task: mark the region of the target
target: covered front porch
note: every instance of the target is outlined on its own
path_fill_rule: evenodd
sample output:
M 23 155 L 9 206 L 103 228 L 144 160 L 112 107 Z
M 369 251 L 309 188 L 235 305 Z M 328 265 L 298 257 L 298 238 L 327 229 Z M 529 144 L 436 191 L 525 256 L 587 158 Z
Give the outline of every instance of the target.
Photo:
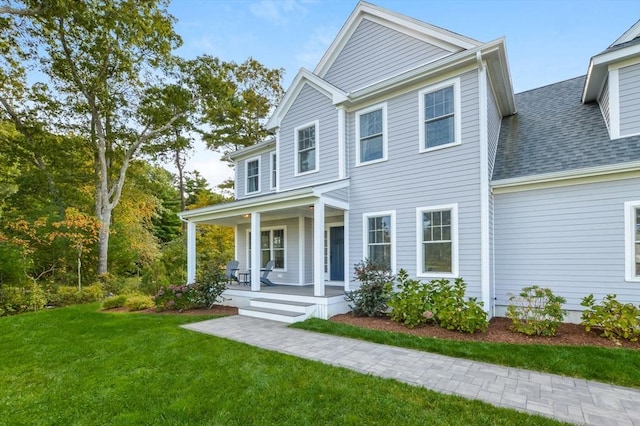
M 248 276 L 248 285 L 231 284 L 223 295 L 225 299 L 223 303 L 243 309 L 252 307 L 256 300 L 281 302 L 297 309 L 296 305 L 309 305 L 307 315 L 326 319 L 335 314 L 347 312 L 349 308 L 344 299 L 344 293 L 349 290 L 350 263 L 348 257 L 348 179 L 329 184 L 253 197 L 180 213 L 180 217 L 187 223 L 187 273 L 188 283 L 195 283 L 196 269 L 196 240 L 197 226 L 203 224 L 233 226 L 235 234 L 235 258 L 239 263 L 239 271 Z M 274 286 L 261 285 L 261 271 L 269 261 L 273 262 L 273 268 L 268 277 Z M 264 310 L 281 310 L 271 305 Z

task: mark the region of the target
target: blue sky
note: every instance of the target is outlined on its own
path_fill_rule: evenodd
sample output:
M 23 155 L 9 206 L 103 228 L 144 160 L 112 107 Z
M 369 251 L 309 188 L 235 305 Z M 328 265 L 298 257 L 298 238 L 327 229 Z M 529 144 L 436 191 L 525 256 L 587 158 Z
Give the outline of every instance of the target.
M 636 0 L 509 0 L 447 0 L 443 1 L 409 0 L 372 0 L 371 3 L 444 28 L 483 42 L 487 42 L 504 36 L 506 40 L 511 76 L 516 93 L 585 74 L 590 57 L 605 49 L 636 22 L 640 17 L 640 1 Z M 183 38 L 184 43 L 177 53 L 185 58 L 206 54 L 217 56 L 224 60 L 240 62 L 251 56 L 271 68 L 285 68 L 284 85 L 286 89 L 301 67 L 313 69 L 356 5 L 357 0 L 173 0 L 168 9 L 177 19 L 176 30 Z M 233 175 L 232 169 L 218 162 L 219 156 L 200 147 L 187 165 L 187 169 L 198 169 L 213 186 Z

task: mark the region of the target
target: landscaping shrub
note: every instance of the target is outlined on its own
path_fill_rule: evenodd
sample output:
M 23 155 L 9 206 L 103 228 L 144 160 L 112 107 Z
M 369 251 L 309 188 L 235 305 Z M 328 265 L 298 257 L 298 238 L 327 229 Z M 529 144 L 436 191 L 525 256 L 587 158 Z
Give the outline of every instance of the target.
M 180 311 L 193 308 L 197 306 L 198 295 L 194 285 L 169 285 L 171 286 L 161 287 L 154 299 L 156 307 L 159 311 L 166 310 L 176 310 Z
M 124 307 L 126 302 L 127 302 L 127 295 L 118 295 L 107 298 L 103 301 L 102 305 L 102 309 L 112 309 L 122 307 Z
M 448 329 L 471 333 L 478 331 L 486 331 L 488 327 L 487 313 L 484 311 L 482 302 L 478 302 L 475 298 L 468 298 L 468 300 L 464 300 L 466 284 L 462 278 L 457 278 L 453 285 L 448 279 L 433 280 L 429 283 L 433 312 L 436 321 L 440 326 Z
M 581 305 L 587 308 L 583 311 L 581 325 L 583 325 L 587 331 L 594 329 L 602 330 L 602 336 L 615 340 L 619 338 L 636 341 L 640 338 L 640 308 L 630 303 L 626 304 L 617 301 L 616 294 L 606 295 L 601 305 L 596 305 L 593 293 L 582 299 Z
M 432 300 L 430 296 L 430 286 L 418 280 L 410 279 L 406 270 L 401 269 L 398 274 L 397 278 L 398 282 L 397 287 L 400 291 L 393 294 L 389 300 L 387 305 L 391 308 L 390 317 L 392 320 L 403 324 L 409 328 L 414 328 L 415 326 L 435 320 L 433 316 L 433 311 Z
M 146 309 L 153 308 L 155 305 L 154 301 L 152 297 L 148 295 L 130 295 L 132 296 L 126 297 L 126 301 L 123 305 L 132 311 L 137 311 Z
M 387 303 L 391 295 L 394 277 L 388 267 L 374 262 L 367 259 L 359 263 L 354 266 L 354 278 L 361 283 L 359 289 L 347 292 L 345 298 L 348 302 L 353 314 L 357 316 L 381 316 L 385 314 L 387 310 Z
M 55 299 L 51 301 L 57 305 L 63 306 L 82 303 L 86 303 L 100 301 L 104 296 L 104 291 L 101 284 L 93 284 L 93 285 L 82 287 L 80 292 L 76 286 L 58 286 L 55 292 Z
M 0 286 L 0 316 L 20 313 L 23 312 L 41 310 L 47 303 L 47 298 L 45 292 L 40 285 L 34 282 L 28 284 L 23 287 L 12 287 Z
M 208 308 L 217 302 L 221 301 L 223 292 L 226 290 L 227 284 L 224 272 L 218 268 L 206 268 L 199 273 L 196 279 L 195 290 L 196 291 L 195 296 L 196 296 L 195 303 L 199 306 Z
M 522 289 L 521 293 L 517 296 L 512 296 L 509 298 L 510 304 L 507 309 L 507 317 L 512 320 L 511 330 L 529 335 L 554 336 L 563 320 L 566 313 L 562 308 L 562 304 L 566 302 L 565 298 L 554 295 L 551 289 L 533 285 Z

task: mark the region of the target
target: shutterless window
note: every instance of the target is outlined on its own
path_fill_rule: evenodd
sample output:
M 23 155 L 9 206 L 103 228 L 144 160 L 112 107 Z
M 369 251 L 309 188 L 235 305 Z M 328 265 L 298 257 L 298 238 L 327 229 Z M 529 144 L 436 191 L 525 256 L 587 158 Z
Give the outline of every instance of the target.
M 428 93 L 424 94 L 424 122 L 425 148 L 430 148 L 455 142 L 455 123 L 454 86 L 450 86 Z
M 368 233 L 367 237 L 368 253 L 368 259 L 378 264 L 385 265 L 391 269 L 391 255 L 392 251 L 391 230 L 391 216 L 385 215 L 387 216 L 370 217 L 367 219 L 368 223 Z
M 271 158 L 271 189 L 276 188 L 277 184 L 277 170 L 276 153 L 272 153 Z
M 377 110 L 359 115 L 360 145 L 360 162 L 362 163 L 375 160 L 382 159 L 384 155 L 383 149 L 383 113 L 382 109 Z
M 285 233 L 284 229 L 273 229 L 269 230 L 263 230 L 260 234 L 260 252 L 261 266 L 264 267 L 270 260 L 274 260 L 274 269 L 285 269 Z M 251 242 L 251 231 L 248 234 L 248 244 L 249 258 L 250 260 L 252 255 Z
M 316 140 L 316 128 L 314 124 L 313 126 L 308 127 L 298 130 L 298 173 L 302 173 L 315 170 L 316 166 L 316 148 L 315 144 Z
M 440 211 L 430 211 L 422 213 L 422 265 L 424 273 L 452 273 L 453 269 L 452 230 L 452 215 L 451 210 L 444 210 Z
M 247 185 L 246 192 L 248 193 L 257 192 L 259 189 L 259 160 L 257 159 L 255 160 L 249 161 L 245 164 L 247 164 Z

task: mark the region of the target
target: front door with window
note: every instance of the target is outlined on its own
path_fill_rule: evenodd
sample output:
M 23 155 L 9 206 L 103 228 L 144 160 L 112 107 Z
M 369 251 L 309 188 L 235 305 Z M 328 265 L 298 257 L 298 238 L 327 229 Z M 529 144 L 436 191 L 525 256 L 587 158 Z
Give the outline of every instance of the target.
M 329 227 L 329 281 L 344 281 L 344 226 Z

